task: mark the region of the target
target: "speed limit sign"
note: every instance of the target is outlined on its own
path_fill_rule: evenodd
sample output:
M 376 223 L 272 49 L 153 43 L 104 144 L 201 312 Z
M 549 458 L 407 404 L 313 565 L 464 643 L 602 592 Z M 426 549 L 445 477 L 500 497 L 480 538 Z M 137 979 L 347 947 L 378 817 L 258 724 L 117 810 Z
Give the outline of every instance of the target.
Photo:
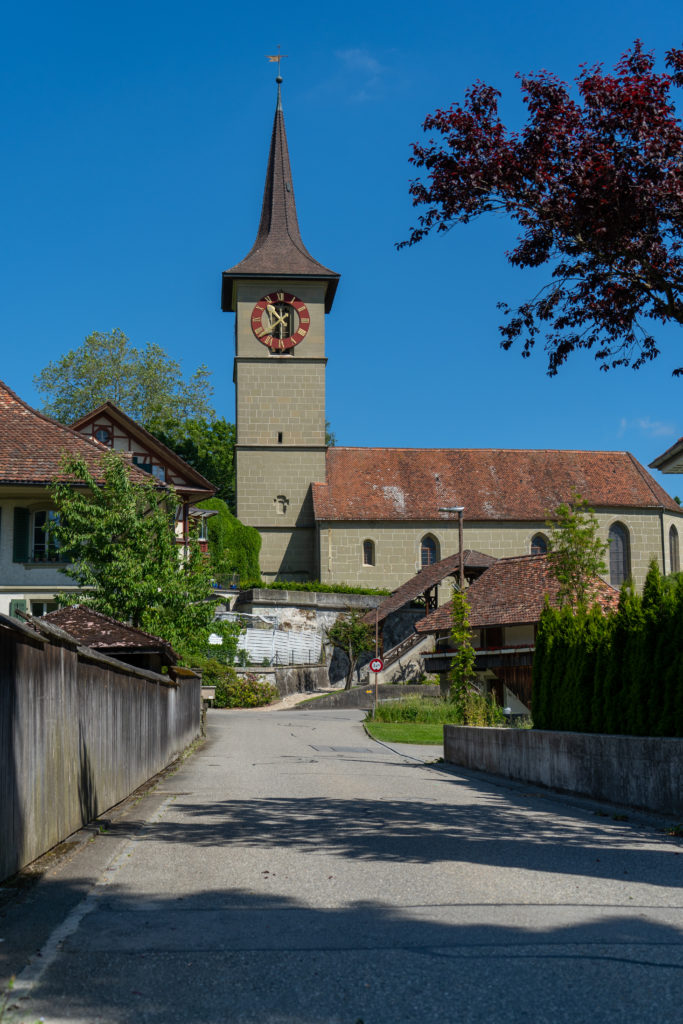
M 383 668 L 383 661 L 378 657 L 371 659 L 369 664 L 370 670 L 375 673 L 379 673 Z

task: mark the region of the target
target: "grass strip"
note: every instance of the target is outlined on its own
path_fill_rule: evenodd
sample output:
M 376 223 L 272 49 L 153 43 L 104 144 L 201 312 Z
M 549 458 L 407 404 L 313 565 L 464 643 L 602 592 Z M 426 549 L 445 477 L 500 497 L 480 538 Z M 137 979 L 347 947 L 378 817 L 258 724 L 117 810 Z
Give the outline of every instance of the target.
M 378 740 L 385 742 L 398 742 L 403 743 L 443 745 L 443 724 L 431 722 L 381 722 L 367 719 L 364 724 L 369 735 Z

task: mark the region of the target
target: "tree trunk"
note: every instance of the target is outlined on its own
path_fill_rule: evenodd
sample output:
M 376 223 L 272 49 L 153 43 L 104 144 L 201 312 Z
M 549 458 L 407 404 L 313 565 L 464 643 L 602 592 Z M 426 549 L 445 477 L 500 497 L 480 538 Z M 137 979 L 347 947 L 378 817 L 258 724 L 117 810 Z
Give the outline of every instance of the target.
M 352 686 L 353 681 L 353 677 L 358 658 L 349 658 L 349 669 L 348 669 L 346 681 L 344 689 L 349 690 Z

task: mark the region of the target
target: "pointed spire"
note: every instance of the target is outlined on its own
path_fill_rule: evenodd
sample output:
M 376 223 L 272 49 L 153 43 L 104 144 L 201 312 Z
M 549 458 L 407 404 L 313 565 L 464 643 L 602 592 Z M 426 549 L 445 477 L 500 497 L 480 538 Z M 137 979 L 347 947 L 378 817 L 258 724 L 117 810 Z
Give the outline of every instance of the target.
M 322 265 L 310 255 L 302 240 L 298 223 L 281 98 L 282 77 L 277 73 L 277 101 L 273 125 L 260 221 L 256 239 L 250 251 L 242 261 L 223 274 L 223 286 L 222 307 L 225 312 L 234 310 L 233 285 L 235 278 L 253 277 L 325 278 L 330 281 L 326 306 L 330 309 L 339 275 Z

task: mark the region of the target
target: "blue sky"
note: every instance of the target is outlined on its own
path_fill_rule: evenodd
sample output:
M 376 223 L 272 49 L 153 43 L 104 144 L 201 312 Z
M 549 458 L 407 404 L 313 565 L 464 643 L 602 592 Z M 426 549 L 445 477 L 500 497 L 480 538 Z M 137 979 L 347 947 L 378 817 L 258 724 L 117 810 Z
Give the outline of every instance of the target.
M 352 1 L 335 8 L 309 3 L 243 5 L 120 0 L 116 5 L 38 1 L 4 6 L 0 47 L 2 106 L 0 333 L 3 379 L 30 403 L 40 404 L 32 375 L 92 332 L 120 327 L 137 347 L 156 341 L 190 373 L 202 361 L 212 369 L 216 411 L 230 419 L 235 414 L 232 377 L 233 317 L 220 311 L 220 274 L 246 254 L 256 234 L 275 98 L 274 69 L 264 57 L 282 47 L 285 114 L 302 237 L 314 257 L 343 275 L 328 322 L 328 416 L 340 444 L 373 446 L 524 447 L 628 449 L 646 464 L 683 434 L 682 385 L 670 372 L 683 362 L 682 329 L 661 330 L 661 358 L 643 370 L 601 373 L 590 354 L 579 355 L 554 380 L 547 377 L 542 349 L 530 361 L 499 349 L 497 301 L 524 299 L 533 289 L 529 277 L 508 267 L 504 255 L 515 235 L 503 217 L 459 228 L 397 253 L 394 247 L 416 220 L 408 195 L 410 142 L 420 138 L 424 115 L 461 98 L 477 77 L 502 89 L 502 115 L 514 126 L 523 115 L 514 73 L 548 68 L 572 80 L 580 62 L 612 64 L 637 36 L 662 59 L 666 48 L 683 45 L 683 10 L 680 0 L 552 3 L 394 3 L 390 8 Z M 673 479 L 656 475 L 676 494 Z

